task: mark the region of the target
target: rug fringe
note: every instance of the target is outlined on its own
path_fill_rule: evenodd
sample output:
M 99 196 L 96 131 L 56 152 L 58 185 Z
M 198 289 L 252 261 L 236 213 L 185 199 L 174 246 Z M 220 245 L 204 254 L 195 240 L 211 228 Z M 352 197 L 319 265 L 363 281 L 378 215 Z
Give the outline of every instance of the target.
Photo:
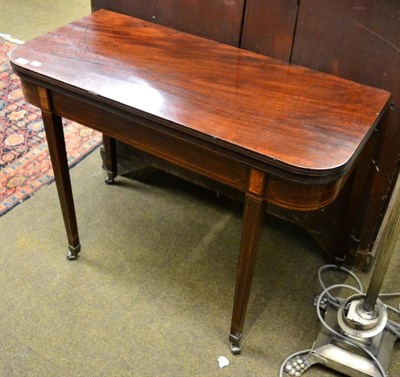
M 4 39 L 4 40 L 18 44 L 20 44 L 20 45 L 24 43 L 24 41 L 11 37 L 11 35 L 2 33 L 0 33 L 0 38 Z

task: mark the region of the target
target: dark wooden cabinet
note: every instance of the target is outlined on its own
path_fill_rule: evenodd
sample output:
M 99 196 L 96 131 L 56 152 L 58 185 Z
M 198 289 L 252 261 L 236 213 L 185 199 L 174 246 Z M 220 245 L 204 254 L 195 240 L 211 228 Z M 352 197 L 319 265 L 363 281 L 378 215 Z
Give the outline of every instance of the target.
M 243 12 L 245 0 L 134 0 L 92 0 L 92 10 L 106 9 L 136 17 L 176 29 L 235 46 L 239 46 L 241 33 Z
M 244 17 L 243 30 L 240 47 L 249 50 L 270 56 L 285 61 L 290 61 L 298 11 L 298 0 L 247 0 Z
M 134 16 L 218 41 L 265 54 L 278 59 L 305 66 L 389 91 L 393 94 L 391 105 L 370 141 L 360 162 L 335 202 L 319 211 L 301 212 L 280 209 L 272 205 L 267 208 L 270 213 L 305 227 L 328 254 L 339 259 L 345 259 L 343 263 L 367 270 L 372 259 L 371 251 L 397 176 L 400 164 L 400 2 L 396 0 L 173 0 L 92 0 L 92 10 L 103 8 Z M 119 143 L 118 148 L 120 172 L 125 173 L 147 165 L 151 165 L 228 195 L 237 196 L 235 192 L 212 181 L 186 171 L 173 165 L 153 158 Z
M 317 1 L 302 0 L 299 10 L 291 62 L 352 80 L 358 82 L 387 90 L 392 93 L 392 101 L 391 110 L 386 113 L 375 134 L 376 145 L 369 158 L 357 168 L 364 171 L 363 177 L 356 184 L 360 187 L 354 187 L 355 192 L 347 204 L 352 207 L 351 221 L 348 226 L 346 249 L 352 250 L 357 259 L 367 258 L 382 219 L 399 168 L 400 152 L 400 2 L 396 0 L 353 0 L 339 1 L 321 0 Z

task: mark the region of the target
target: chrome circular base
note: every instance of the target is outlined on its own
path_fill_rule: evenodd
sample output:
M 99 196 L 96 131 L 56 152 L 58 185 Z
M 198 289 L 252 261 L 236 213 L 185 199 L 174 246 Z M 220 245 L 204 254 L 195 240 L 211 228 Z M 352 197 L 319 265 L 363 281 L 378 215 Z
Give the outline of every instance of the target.
M 387 313 L 386 308 L 382 302 L 378 299 L 376 302 L 374 310 L 370 312 L 364 311 L 363 306 L 365 295 L 358 294 L 350 297 L 342 304 L 338 310 L 337 317 L 338 323 L 341 329 L 348 335 L 355 338 L 362 339 L 372 338 L 384 330 L 387 322 Z

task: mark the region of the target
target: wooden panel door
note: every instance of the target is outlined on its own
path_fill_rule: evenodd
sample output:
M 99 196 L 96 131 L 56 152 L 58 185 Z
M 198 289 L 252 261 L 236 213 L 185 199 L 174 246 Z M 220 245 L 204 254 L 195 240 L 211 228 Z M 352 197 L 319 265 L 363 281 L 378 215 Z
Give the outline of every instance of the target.
M 92 0 L 92 10 L 105 9 L 125 14 L 164 25 L 172 28 L 201 36 L 231 45 L 238 46 L 240 37 L 244 4 L 245 0 L 127 0 L 123 1 L 107 0 Z
M 278 216 L 304 226 L 330 255 L 347 259 L 346 264 L 354 264 L 349 258 L 349 250 L 359 260 L 354 262 L 363 269 L 369 266 L 369 255 L 389 198 L 393 183 L 400 166 L 400 118 L 399 113 L 400 91 L 399 76 L 396 71 L 400 65 L 400 2 L 396 0 L 194 0 L 92 0 L 92 10 L 104 8 L 155 22 L 181 30 L 268 55 L 275 58 L 316 69 L 387 90 L 393 93 L 392 105 L 367 149 L 368 153 L 363 156 L 360 167 L 346 186 L 338 199 L 323 211 L 304 213 L 283 210 L 269 206 L 269 211 Z M 151 164 L 207 187 L 214 187 L 213 183 L 196 176 L 191 176 L 171 165 L 160 164 L 147 158 L 119 143 L 118 148 L 120 172 L 140 171 L 140 167 Z M 231 196 L 237 196 L 222 188 L 217 189 Z
M 291 56 L 292 46 L 298 10 L 298 0 L 247 0 L 240 47 L 246 49 L 263 54 L 285 61 L 289 61 Z
M 302 0 L 300 4 L 291 62 L 376 87 L 385 89 L 393 93 L 391 109 L 387 112 L 376 133 L 376 146 L 371 157 L 360 166 L 359 170 L 364 170 L 363 180 L 358 180 L 352 190 L 353 195 L 346 204 L 351 210 L 347 234 L 350 247 L 357 256 L 366 257 L 370 250 L 382 219 L 400 164 L 400 70 L 400 2 L 396 0 Z

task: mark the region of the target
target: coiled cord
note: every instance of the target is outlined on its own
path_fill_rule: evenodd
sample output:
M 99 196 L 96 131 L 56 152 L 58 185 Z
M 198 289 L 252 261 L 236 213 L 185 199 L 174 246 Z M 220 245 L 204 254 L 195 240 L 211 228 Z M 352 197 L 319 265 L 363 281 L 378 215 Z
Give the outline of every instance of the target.
M 338 309 L 342 303 L 343 304 L 344 300 L 338 297 L 333 296 L 329 291 L 339 288 L 343 288 L 352 290 L 362 295 L 364 292 L 361 281 L 359 279 L 353 272 L 343 267 L 331 264 L 329 264 L 321 267 L 318 271 L 318 278 L 322 291 L 318 298 L 316 303 L 317 315 L 322 325 L 330 332 L 342 340 L 360 349 L 367 354 L 377 367 L 382 377 L 387 377 L 383 367 L 374 354 L 362 345 L 339 333 L 328 325 L 324 319 L 321 310 L 321 300 L 328 296 L 329 304 Z M 337 284 L 327 287 L 325 285 L 322 277 L 322 273 L 328 270 L 341 271 L 349 275 L 354 279 L 358 286 L 357 288 L 347 284 Z M 297 356 L 311 353 L 318 354 L 312 349 L 301 350 L 288 356 L 281 365 L 279 373 L 279 377 L 284 377 L 284 371 L 286 363 L 291 359 Z M 400 338 L 400 333 L 398 329 L 400 325 L 393 321 L 388 320 L 387 327 L 396 334 L 396 338 Z M 379 297 L 400 297 L 400 292 L 393 293 L 383 293 L 379 294 Z M 385 305 L 386 308 L 400 315 L 400 302 L 399 305 L 399 310 L 389 305 Z

